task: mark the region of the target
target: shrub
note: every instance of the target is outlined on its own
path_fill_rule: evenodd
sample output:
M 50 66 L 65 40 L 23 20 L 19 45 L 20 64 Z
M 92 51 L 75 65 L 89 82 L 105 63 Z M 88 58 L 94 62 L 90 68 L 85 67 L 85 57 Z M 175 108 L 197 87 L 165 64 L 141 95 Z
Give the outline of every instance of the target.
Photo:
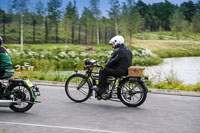
M 99 62 L 104 62 L 110 58 L 112 52 L 113 51 L 109 49 L 101 46 L 97 46 L 90 51 L 84 50 L 77 47 L 81 47 L 79 46 L 72 46 L 64 48 L 53 48 L 51 47 L 49 51 L 44 51 L 43 47 L 39 45 L 38 44 L 38 48 L 34 47 L 30 47 L 30 48 L 36 50 L 34 51 L 25 49 L 22 53 L 20 50 L 13 49 L 9 49 L 9 53 L 10 53 L 13 64 L 13 66 L 18 65 L 23 66 L 24 62 L 28 62 L 31 66 L 34 66 L 34 70 L 41 71 L 55 71 L 72 70 L 76 67 L 80 68 L 78 69 L 83 69 L 84 67 L 84 61 L 82 61 L 86 58 L 94 59 L 98 61 Z M 162 59 L 161 59 L 154 54 L 149 50 L 146 50 L 142 48 L 138 48 L 131 46 L 130 48 L 133 52 L 133 65 L 141 65 L 143 66 L 156 65 L 162 62 Z M 40 50 L 42 51 L 37 51 Z

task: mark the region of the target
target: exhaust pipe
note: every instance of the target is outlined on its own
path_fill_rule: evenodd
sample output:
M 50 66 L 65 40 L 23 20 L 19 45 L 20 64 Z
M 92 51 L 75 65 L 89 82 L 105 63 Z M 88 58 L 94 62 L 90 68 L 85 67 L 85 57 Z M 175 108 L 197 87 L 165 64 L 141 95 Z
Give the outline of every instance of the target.
M 10 107 L 11 104 L 14 103 L 18 105 L 21 105 L 21 99 L 16 100 L 18 101 L 6 100 L 0 100 L 0 107 Z

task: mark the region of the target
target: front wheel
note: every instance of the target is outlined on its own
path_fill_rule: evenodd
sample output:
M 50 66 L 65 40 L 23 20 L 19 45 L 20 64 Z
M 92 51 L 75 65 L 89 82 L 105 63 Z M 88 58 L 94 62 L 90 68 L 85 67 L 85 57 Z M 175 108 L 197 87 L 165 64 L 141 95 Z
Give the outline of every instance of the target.
M 17 104 L 12 103 L 10 107 L 13 111 L 18 112 L 25 112 L 27 111 L 32 107 L 35 100 L 34 99 L 32 96 L 31 90 L 26 86 L 24 85 L 20 85 L 22 86 L 13 86 L 11 93 L 12 94 L 13 94 L 16 101 L 20 101 L 20 103 L 19 105 Z
M 118 97 L 121 101 L 124 104 L 129 107 L 135 107 L 139 106 L 144 103 L 144 102 L 146 99 L 147 95 L 147 91 L 144 85 L 141 81 L 129 81 L 129 79 L 125 79 L 119 87 L 118 90 Z
M 92 90 L 90 89 L 90 85 L 89 80 L 87 80 L 85 75 L 79 74 L 75 74 L 68 78 L 65 84 L 65 91 L 67 95 L 72 101 L 79 102 L 83 102 L 87 100 L 91 95 Z

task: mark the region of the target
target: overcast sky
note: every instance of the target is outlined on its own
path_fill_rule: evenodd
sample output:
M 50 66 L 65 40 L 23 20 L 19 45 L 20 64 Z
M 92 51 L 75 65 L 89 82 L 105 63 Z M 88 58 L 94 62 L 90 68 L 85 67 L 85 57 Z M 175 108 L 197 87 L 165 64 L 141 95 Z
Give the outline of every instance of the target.
M 110 8 L 109 1 L 111 0 L 100 0 L 100 5 L 101 15 L 103 16 L 107 16 L 107 10 L 111 9 Z M 83 9 L 83 7 L 88 7 L 89 5 L 89 0 L 76 0 L 77 4 L 77 6 L 79 14 L 81 14 L 81 13 Z M 11 0 L 0 0 L 0 9 L 6 10 L 7 12 L 9 2 L 13 1 Z M 170 2 L 174 4 L 178 4 L 179 5 L 184 2 L 190 1 L 194 1 L 192 2 L 197 3 L 198 0 L 167 0 Z M 164 2 L 166 0 L 144 0 L 142 1 L 148 4 L 156 3 L 160 2 Z M 62 3 L 62 7 L 63 11 L 64 9 L 68 3 L 70 1 L 74 1 L 72 0 L 61 0 L 63 1 Z M 28 0 L 31 2 L 29 3 L 30 9 L 33 8 L 37 0 Z M 121 2 L 127 1 L 125 0 L 118 0 Z M 42 1 L 46 2 L 49 0 L 43 0 Z M 134 0 L 136 1 L 138 0 Z

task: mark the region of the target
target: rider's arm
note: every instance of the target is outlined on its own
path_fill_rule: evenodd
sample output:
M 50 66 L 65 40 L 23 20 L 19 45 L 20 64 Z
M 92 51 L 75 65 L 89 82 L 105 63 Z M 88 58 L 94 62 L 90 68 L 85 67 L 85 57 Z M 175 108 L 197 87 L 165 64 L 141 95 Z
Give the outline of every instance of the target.
M 115 50 L 112 55 L 109 61 L 107 62 L 105 67 L 112 67 L 120 58 L 120 52 L 117 50 Z

